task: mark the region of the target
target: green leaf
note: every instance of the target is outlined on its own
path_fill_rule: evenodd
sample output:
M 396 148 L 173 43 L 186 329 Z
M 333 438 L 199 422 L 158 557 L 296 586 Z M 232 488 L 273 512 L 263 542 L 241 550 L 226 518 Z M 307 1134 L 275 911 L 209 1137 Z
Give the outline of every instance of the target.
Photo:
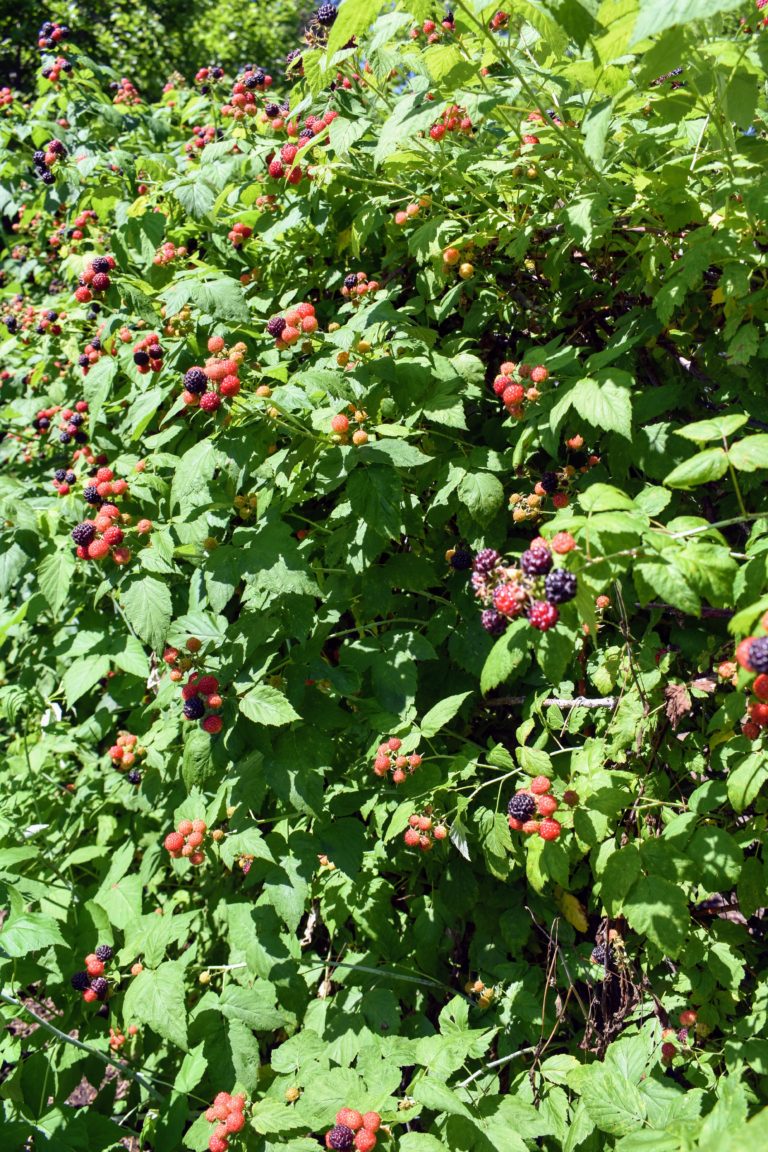
M 155 651 L 162 649 L 170 624 L 172 613 L 172 602 L 170 590 L 167 584 L 153 576 L 147 576 L 133 581 L 121 594 L 121 605 L 129 623 L 141 639 Z
M 633 45 L 668 28 L 689 23 L 696 20 L 706 19 L 718 13 L 731 11 L 741 6 L 741 0 L 641 0 L 640 10 L 630 42 Z
M 720 440 L 731 435 L 745 424 L 749 418 L 744 414 L 735 414 L 708 419 L 690 424 L 675 430 L 675 435 L 696 442 L 705 442 L 711 440 Z
M 583 419 L 594 427 L 608 431 L 613 431 L 626 438 L 631 439 L 631 424 L 632 414 L 631 395 L 629 389 L 616 384 L 609 379 L 601 383 L 591 378 L 584 378 L 577 383 L 570 395 L 571 404 Z
M 78 700 L 92 689 L 110 671 L 110 658 L 105 655 L 92 655 L 73 660 L 65 672 L 62 682 L 67 702 L 70 707 Z
M 471 1120 L 472 1116 L 470 1111 L 454 1092 L 443 1083 L 433 1077 L 425 1077 L 416 1082 L 411 1090 L 413 1097 L 430 1110 L 437 1113 L 446 1113 L 450 1115 L 459 1115 Z
M 764 755 L 752 753 L 736 768 L 731 770 L 728 776 L 727 785 L 728 797 L 735 811 L 741 812 L 751 804 L 759 793 L 762 786 L 768 777 L 768 764 L 766 764 Z
M 23 958 L 30 952 L 36 952 L 51 946 L 65 946 L 65 942 L 58 925 L 50 916 L 40 913 L 24 912 L 17 916 L 12 916 L 0 931 L 0 951 L 4 951 L 9 956 L 16 958 Z
M 728 468 L 728 456 L 722 447 L 707 449 L 695 455 L 676 467 L 665 478 L 663 483 L 670 487 L 690 488 L 719 479 L 725 474 Z
M 472 692 L 465 692 L 448 697 L 441 701 L 426 713 L 421 722 L 420 727 L 422 734 L 427 738 L 431 738 L 451 721 L 467 698 L 471 696 Z
M 510 625 L 504 635 L 496 641 L 484 664 L 481 675 L 481 692 L 486 693 L 509 678 L 524 660 L 530 645 L 529 626 L 526 620 L 517 620 Z
M 623 913 L 633 930 L 645 936 L 661 950 L 672 958 L 676 957 L 682 948 L 689 925 L 688 900 L 679 886 L 659 876 L 643 877 L 631 888 L 623 903 Z
M 241 712 L 249 719 L 258 724 L 269 726 L 282 726 L 300 718 L 288 699 L 280 690 L 270 685 L 261 683 L 252 687 L 240 701 L 239 706 Z
M 212 737 L 196 725 L 187 729 L 185 737 L 182 761 L 182 778 L 189 793 L 194 787 L 202 788 L 211 776 L 213 771 L 212 756 Z
M 697 616 L 701 607 L 699 597 L 672 561 L 659 559 L 638 562 L 632 571 L 641 601 L 645 604 L 656 596 L 673 606 Z
M 482 524 L 487 524 L 504 504 L 504 488 L 500 481 L 494 476 L 488 473 L 465 473 L 458 486 L 457 494 L 461 502 L 465 505 L 472 516 L 476 518 Z
M 217 193 L 215 189 L 197 173 L 191 179 L 173 182 L 167 186 L 181 205 L 193 218 L 200 220 L 209 212 L 215 202 Z
M 128 984 L 123 1003 L 123 1018 L 127 1021 L 138 1021 L 145 1024 L 157 1034 L 183 1050 L 187 1048 L 187 1021 L 183 968 L 176 962 L 166 962 L 154 970 L 146 968 Z
M 732 464 L 736 469 L 746 472 L 752 472 L 758 469 L 768 468 L 768 434 L 761 434 L 748 437 L 733 444 L 729 451 L 729 457 Z
M 56 551 L 43 558 L 38 567 L 38 579 L 41 590 L 54 614 L 57 615 L 68 599 L 71 582 L 76 566 L 74 555 L 69 548 L 59 547 Z
M 696 882 L 709 893 L 718 892 L 735 884 L 739 877 L 743 861 L 743 854 L 737 843 L 724 829 L 711 825 L 703 825 L 697 829 L 684 852 L 694 864 Z
M 582 133 L 584 137 L 584 151 L 598 168 L 602 167 L 605 145 L 612 118 L 613 106 L 613 100 L 607 98 L 596 103 L 590 108 L 582 123 Z
M 587 1070 L 592 1074 L 582 1080 L 580 1087 L 581 1098 L 591 1119 L 599 1130 L 614 1136 L 624 1136 L 637 1130 L 645 1122 L 646 1108 L 643 1098 L 635 1084 L 619 1073 L 600 1065 L 593 1065 Z

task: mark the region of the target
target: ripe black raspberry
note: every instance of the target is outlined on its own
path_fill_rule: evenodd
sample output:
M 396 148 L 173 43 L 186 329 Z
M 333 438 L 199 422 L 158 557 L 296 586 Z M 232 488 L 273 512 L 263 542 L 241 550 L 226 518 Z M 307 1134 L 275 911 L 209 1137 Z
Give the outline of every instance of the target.
M 70 418 L 69 422 L 76 427 L 82 425 L 84 417 L 81 412 L 74 412 Z
M 184 380 L 184 385 L 187 391 L 194 394 L 202 394 L 208 389 L 208 379 L 203 369 L 197 366 L 190 369 L 185 373 Z
M 337 14 L 337 8 L 332 4 L 323 4 L 317 11 L 316 16 L 318 23 L 325 27 L 330 27 L 335 21 Z
M 560 604 L 570 601 L 576 596 L 577 588 L 577 578 L 575 574 L 563 568 L 552 570 L 545 578 L 545 599 L 552 604 Z
M 113 948 L 109 945 L 98 945 L 95 950 L 95 955 L 103 962 L 108 962 L 113 958 L 114 952 Z
M 85 991 L 90 985 L 91 978 L 86 971 L 78 971 L 71 976 L 70 981 L 72 987 L 78 991 Z
M 81 367 L 88 367 L 90 363 L 89 357 L 84 353 L 78 357 L 78 365 Z
M 4 322 L 9 334 L 13 334 L 17 331 L 17 327 L 18 327 L 16 318 L 12 316 L 9 316 L 5 318 Z
M 748 654 L 749 666 L 751 670 L 763 674 L 768 673 L 768 637 L 754 639 L 749 647 Z
M 357 283 L 357 278 L 355 274 L 348 274 L 344 279 L 344 286 L 349 289 L 355 287 Z
M 76 482 L 76 476 L 74 472 L 68 471 L 65 476 L 65 480 L 70 486 Z
M 264 105 L 264 113 L 269 119 L 273 119 L 279 116 L 280 112 L 279 104 L 270 102 Z
M 532 818 L 536 811 L 536 803 L 533 796 L 525 792 L 521 792 L 514 795 L 510 800 L 508 804 L 508 815 L 517 820 L 524 822 Z
M 557 491 L 559 484 L 558 478 L 556 473 L 548 471 L 542 474 L 540 481 L 541 486 L 547 494 L 552 494 Z
M 103 977 L 95 977 L 90 982 L 90 987 L 96 994 L 99 1000 L 105 999 L 108 991 L 108 981 Z
M 87 521 L 79 524 L 72 530 L 71 536 L 76 544 L 86 546 L 92 542 L 96 535 L 96 529 L 93 523 Z
M 459 571 L 468 570 L 472 564 L 472 557 L 469 551 L 462 549 L 456 549 L 453 554 L 450 560 L 451 567 Z
M 161 360 L 164 356 L 164 350 L 160 345 L 154 344 L 149 347 L 149 355 L 151 360 Z
M 70 443 L 72 438 L 69 433 L 65 432 L 61 432 L 59 435 L 59 442 L 65 445 Z
M 134 363 L 138 366 L 148 366 L 150 358 L 148 353 L 143 350 L 138 350 L 133 353 L 133 357 Z
M 141 773 L 138 769 L 131 769 L 126 776 L 127 781 L 132 785 L 136 785 L 140 784 L 142 778 Z
M 102 255 L 97 257 L 92 260 L 92 267 L 95 273 L 100 273 L 105 274 L 110 272 L 110 264 L 108 259 Z
M 341 1150 L 347 1150 L 352 1148 L 354 1144 L 354 1131 L 345 1125 L 337 1125 L 328 1132 L 326 1139 L 327 1146 L 332 1149 Z
M 266 328 L 269 335 L 279 339 L 287 324 L 286 320 L 281 316 L 272 317 L 267 323 Z
M 481 614 L 481 623 L 483 628 L 492 636 L 499 636 L 503 634 L 507 628 L 508 620 L 494 608 L 485 609 Z
M 67 474 L 65 469 L 57 469 L 54 474 L 54 477 L 57 482 L 60 483 L 64 482 Z
M 184 703 L 183 713 L 186 718 L 192 720 L 196 720 L 203 717 L 206 710 L 205 705 L 199 696 L 194 696 Z
M 493 549 L 487 548 L 479 551 L 475 556 L 472 567 L 475 572 L 481 574 L 489 574 L 499 563 L 501 558 L 499 553 Z
M 543 575 L 549 572 L 552 567 L 552 557 L 547 548 L 533 548 L 524 552 L 520 559 L 520 567 L 525 574 L 531 576 L 536 576 Z
M 95 485 L 87 485 L 83 491 L 83 496 L 86 502 L 93 505 L 98 505 L 103 502 L 99 494 Z

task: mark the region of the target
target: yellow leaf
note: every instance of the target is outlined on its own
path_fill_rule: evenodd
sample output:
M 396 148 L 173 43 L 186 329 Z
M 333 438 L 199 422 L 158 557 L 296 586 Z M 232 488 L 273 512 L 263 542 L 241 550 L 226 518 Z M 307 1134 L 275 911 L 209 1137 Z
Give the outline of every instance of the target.
M 586 914 L 586 910 L 579 900 L 573 895 L 564 891 L 557 886 L 554 893 L 556 902 L 565 919 L 578 931 L 584 933 L 588 931 L 588 922 Z

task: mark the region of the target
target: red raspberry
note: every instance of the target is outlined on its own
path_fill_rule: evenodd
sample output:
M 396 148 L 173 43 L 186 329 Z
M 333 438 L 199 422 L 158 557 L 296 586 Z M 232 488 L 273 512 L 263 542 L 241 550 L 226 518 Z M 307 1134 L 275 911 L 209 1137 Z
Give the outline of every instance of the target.
M 342 434 L 347 432 L 349 428 L 349 420 L 347 416 L 343 414 L 338 414 L 331 419 L 331 427 L 332 431 L 338 434 Z
M 370 1152 L 377 1145 L 377 1138 L 374 1132 L 364 1128 L 356 1133 L 354 1141 L 354 1146 L 357 1152 Z
M 530 782 L 529 789 L 534 795 L 542 795 L 550 791 L 551 787 L 551 781 L 546 777 L 541 775 L 536 777 Z
M 376 756 L 374 763 L 374 770 L 375 774 L 382 776 L 386 775 L 391 765 L 389 757 L 385 755 Z
M 110 481 L 114 479 L 114 474 L 111 468 L 105 467 L 100 467 L 97 471 L 95 479 L 97 484 L 106 481 Z
M 523 827 L 523 822 L 515 818 L 510 816 L 508 819 L 508 824 L 511 830 L 516 831 L 521 831 Z
M 523 602 L 519 599 L 513 586 L 507 585 L 503 585 L 496 588 L 494 595 L 494 605 L 497 611 L 505 616 L 512 617 L 519 615 L 523 609 Z
M 697 1011 L 690 1009 L 686 1009 L 681 1012 L 679 1018 L 680 1024 L 684 1027 L 691 1027 L 697 1022 Z
M 750 637 L 741 641 L 737 647 L 735 654 L 736 661 L 741 667 L 751 671 L 749 659 L 749 652 L 754 639 Z
M 241 388 L 241 383 L 238 377 L 231 375 L 224 377 L 219 386 L 221 395 L 227 397 L 234 396 L 238 394 Z
M 91 284 L 94 291 L 99 292 L 105 291 L 109 288 L 110 284 L 109 276 L 105 273 L 96 273 L 93 277 Z
M 246 1097 L 242 1094 L 237 1094 L 230 1097 L 230 1106 L 235 1111 L 243 1112 L 246 1104 Z
M 284 176 L 285 170 L 283 165 L 280 160 L 275 158 L 270 163 L 268 169 L 269 175 L 274 178 L 280 178 Z
M 446 130 L 445 126 L 442 124 L 435 124 L 430 129 L 430 137 L 434 140 L 438 141 L 442 139 L 445 134 Z
M 392 737 L 387 740 L 387 746 L 391 751 L 396 752 L 402 747 L 402 741 L 398 738 Z
M 749 710 L 750 719 L 761 728 L 768 726 L 768 703 L 756 702 L 751 703 Z
M 537 809 L 540 815 L 544 817 L 549 817 L 555 812 L 558 806 L 558 802 L 552 795 L 542 795 L 537 798 Z
M 188 819 L 183 819 L 179 821 L 177 828 L 178 832 L 184 836 L 188 835 L 192 832 L 194 827 L 192 821 Z
M 201 396 L 199 404 L 201 409 L 207 412 L 213 412 L 217 410 L 221 403 L 221 399 L 217 392 L 208 391 Z
M 205 675 L 200 677 L 196 684 L 197 692 L 204 696 L 208 696 L 218 691 L 219 683 L 216 677 L 212 675 Z
M 74 296 L 77 301 L 81 303 L 85 303 L 90 302 L 92 298 L 92 294 L 88 288 L 84 286 L 80 286 L 74 291 Z
M 209 715 L 201 723 L 201 728 L 209 734 L 217 734 L 222 731 L 223 721 L 221 717 L 216 715 Z
M 500 374 L 495 377 L 492 387 L 495 394 L 501 396 L 507 388 L 513 384 L 514 382 L 510 376 Z
M 419 844 L 420 836 L 418 830 L 415 828 L 409 827 L 404 834 L 404 840 L 407 846 L 416 846 Z
M 207 707 L 214 710 L 221 708 L 223 703 L 223 698 L 217 693 L 213 693 L 207 699 Z
M 761 701 L 768 701 L 768 674 L 762 673 L 756 677 L 752 687 L 755 694 Z
M 102 538 L 93 541 L 88 546 L 88 555 L 90 559 L 99 560 L 105 558 L 109 553 L 110 547 L 109 543 Z
M 354 1131 L 356 1131 L 363 1126 L 363 1115 L 354 1109 L 342 1108 L 336 1115 L 336 1124 L 348 1127 Z
M 539 829 L 539 835 L 546 841 L 553 841 L 559 837 L 562 829 L 560 824 L 557 820 L 551 819 L 544 819 L 541 823 Z
M 94 1002 L 98 998 L 96 993 L 93 989 L 89 988 L 83 992 L 82 996 L 83 1000 L 89 1003 Z
M 504 405 L 508 407 L 516 407 L 523 401 L 525 394 L 524 388 L 518 384 L 513 384 L 504 390 L 502 397 Z
M 188 683 L 182 687 L 181 693 L 183 701 L 188 701 L 198 694 L 197 681 L 197 677 L 191 678 Z
M 184 844 L 184 835 L 179 831 L 169 833 L 164 840 L 164 847 L 169 851 L 180 851 Z
M 245 1124 L 245 1118 L 242 1112 L 237 1110 L 232 1110 L 226 1118 L 225 1125 L 228 1133 L 236 1133 L 242 1130 Z
M 101 539 L 111 546 L 121 543 L 124 537 L 123 531 L 115 525 L 112 525 L 105 530 Z
M 543 383 L 549 378 L 549 373 L 546 367 L 542 366 L 536 366 L 531 370 L 530 379 L 536 384 Z
M 229 1146 L 227 1140 L 219 1137 L 214 1134 L 210 1137 L 208 1145 L 209 1152 L 226 1152 Z
M 529 820 L 522 823 L 521 829 L 524 833 L 529 835 L 540 831 L 540 822 L 535 820 Z
M 564 531 L 556 534 L 552 540 L 550 546 L 553 551 L 559 554 L 565 554 L 576 547 L 576 541 L 570 533 Z
M 557 608 L 545 601 L 536 601 L 530 607 L 528 613 L 528 619 L 531 626 L 543 632 L 546 632 L 557 624 L 559 617 L 559 612 Z
M 677 1047 L 672 1043 L 664 1043 L 661 1047 L 661 1051 L 662 1059 L 666 1062 L 671 1062 L 677 1053 Z
M 434 838 L 437 840 L 444 840 L 448 834 L 448 829 L 442 824 L 435 827 L 434 832 Z

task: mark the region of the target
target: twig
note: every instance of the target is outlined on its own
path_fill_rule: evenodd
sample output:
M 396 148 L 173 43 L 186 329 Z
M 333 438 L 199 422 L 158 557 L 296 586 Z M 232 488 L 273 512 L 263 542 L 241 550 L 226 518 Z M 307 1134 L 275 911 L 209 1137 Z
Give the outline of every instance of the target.
M 555 706 L 565 710 L 582 707 L 587 708 L 606 708 L 613 709 L 617 706 L 619 698 L 614 696 L 595 698 L 579 696 L 572 699 L 547 698 L 540 702 L 541 707 Z M 490 698 L 484 701 L 485 705 L 492 707 L 501 707 L 521 705 L 529 701 L 530 696 L 507 696 Z
M 466 1087 L 490 1070 L 502 1066 L 516 1058 L 527 1054 L 534 1053 L 537 1049 L 538 1045 L 533 1045 L 516 1051 L 512 1053 L 488 1063 L 463 1081 L 456 1085 L 456 1089 L 461 1089 Z
M 60 1040 L 73 1046 L 100 1060 L 107 1065 L 115 1067 L 121 1074 L 137 1083 L 157 1102 L 163 1102 L 164 1099 L 145 1078 L 143 1074 L 128 1067 L 125 1062 L 110 1057 L 62 1031 L 47 1021 L 24 1003 L 7 994 L 4 990 L 0 990 L 0 999 L 14 1008 L 26 1013 L 36 1021 L 40 1027 L 49 1032 Z

